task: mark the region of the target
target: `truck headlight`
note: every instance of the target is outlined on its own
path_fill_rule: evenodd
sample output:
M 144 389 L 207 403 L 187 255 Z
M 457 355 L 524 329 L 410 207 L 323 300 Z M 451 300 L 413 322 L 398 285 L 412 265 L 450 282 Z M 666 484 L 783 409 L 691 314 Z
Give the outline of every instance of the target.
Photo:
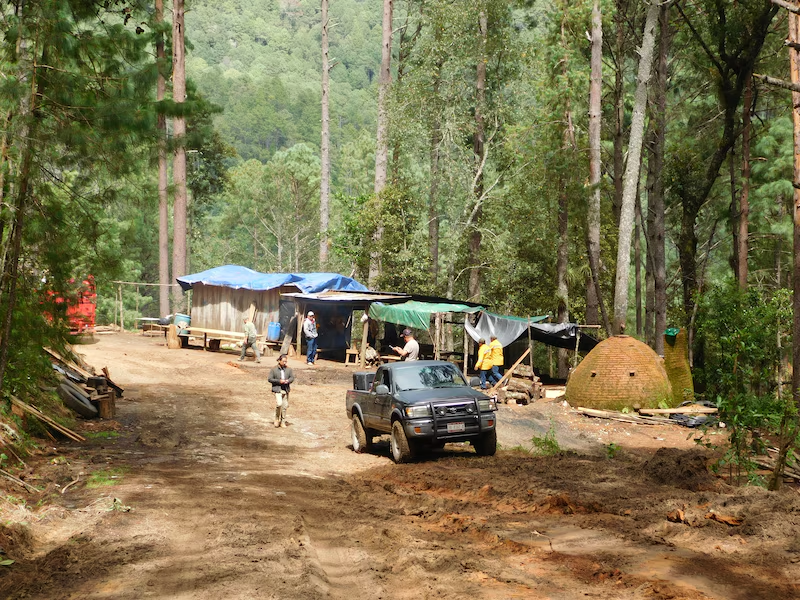
M 497 404 L 495 398 L 488 398 L 484 399 L 478 401 L 479 408 L 481 412 L 497 411 Z
M 409 406 L 405 407 L 405 415 L 409 418 L 421 418 L 426 417 L 431 415 L 430 406 L 428 405 L 419 405 L 415 406 Z

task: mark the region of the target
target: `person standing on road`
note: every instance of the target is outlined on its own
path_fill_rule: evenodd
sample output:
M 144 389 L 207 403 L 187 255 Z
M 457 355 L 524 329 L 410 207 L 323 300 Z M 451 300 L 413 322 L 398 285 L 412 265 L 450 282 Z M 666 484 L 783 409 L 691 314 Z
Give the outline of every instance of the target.
M 318 331 L 314 311 L 309 311 L 303 325 L 303 331 L 307 339 L 307 365 L 313 365 L 316 359 Z
M 238 359 L 240 362 L 244 360 L 248 347 L 252 347 L 254 351 L 256 363 L 260 363 L 260 354 L 257 343 L 257 338 L 258 334 L 255 326 L 248 317 L 244 317 L 243 321 L 244 323 L 244 327 L 245 339 L 243 343 L 240 358 Z
M 419 360 L 419 350 L 420 352 L 419 343 L 414 338 L 412 331 L 407 328 L 403 330 L 401 335 L 405 342 L 405 346 L 402 348 L 393 345 L 392 350 L 396 352 L 406 361 L 414 361 Z
M 272 384 L 272 391 L 275 395 L 276 404 L 274 425 L 277 427 L 287 427 L 286 415 L 288 408 L 290 386 L 294 379 L 293 370 L 287 366 L 288 359 L 286 354 L 281 354 L 278 359 L 277 365 L 271 369 L 267 380 Z
M 498 384 L 502 378 L 500 369 L 504 364 L 503 346 L 499 341 L 496 336 L 492 335 L 490 338 L 490 342 L 489 346 L 490 350 L 490 355 L 492 367 L 491 368 L 491 378 Z
M 491 350 L 485 339 L 481 338 L 479 341 L 479 345 L 475 367 L 479 372 L 481 389 L 487 389 L 487 378 L 491 378 L 492 363 L 491 360 Z

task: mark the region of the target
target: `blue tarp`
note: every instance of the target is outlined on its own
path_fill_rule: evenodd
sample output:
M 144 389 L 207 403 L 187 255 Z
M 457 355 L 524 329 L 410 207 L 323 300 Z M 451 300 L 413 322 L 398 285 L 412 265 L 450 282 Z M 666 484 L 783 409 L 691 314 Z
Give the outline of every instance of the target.
M 176 279 L 184 291 L 191 289 L 195 284 L 200 283 L 207 285 L 259 291 L 264 291 L 287 285 L 296 286 L 302 293 L 313 293 L 328 290 L 353 291 L 368 291 L 367 287 L 349 277 L 334 273 L 261 273 L 248 268 L 236 265 L 225 265 Z

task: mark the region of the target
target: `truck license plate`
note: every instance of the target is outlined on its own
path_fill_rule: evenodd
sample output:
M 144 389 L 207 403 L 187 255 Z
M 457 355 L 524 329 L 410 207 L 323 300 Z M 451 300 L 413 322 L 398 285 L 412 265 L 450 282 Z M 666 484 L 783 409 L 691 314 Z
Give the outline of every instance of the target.
M 465 432 L 465 422 L 453 422 L 447 424 L 447 432 L 452 433 Z

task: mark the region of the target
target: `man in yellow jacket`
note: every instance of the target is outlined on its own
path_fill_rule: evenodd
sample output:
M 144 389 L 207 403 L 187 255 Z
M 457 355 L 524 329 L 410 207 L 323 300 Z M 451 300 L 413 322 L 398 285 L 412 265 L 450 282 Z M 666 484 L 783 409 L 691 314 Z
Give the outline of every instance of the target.
M 496 336 L 492 335 L 490 339 L 489 347 L 490 351 L 490 358 L 492 366 L 491 369 L 491 378 L 498 384 L 502 378 L 500 371 L 504 364 L 503 347 Z
M 491 371 L 492 367 L 491 358 L 491 351 L 489 346 L 482 337 L 479 341 L 479 345 L 475 367 L 479 372 L 481 385 L 481 389 L 487 389 L 487 377 L 491 377 Z

